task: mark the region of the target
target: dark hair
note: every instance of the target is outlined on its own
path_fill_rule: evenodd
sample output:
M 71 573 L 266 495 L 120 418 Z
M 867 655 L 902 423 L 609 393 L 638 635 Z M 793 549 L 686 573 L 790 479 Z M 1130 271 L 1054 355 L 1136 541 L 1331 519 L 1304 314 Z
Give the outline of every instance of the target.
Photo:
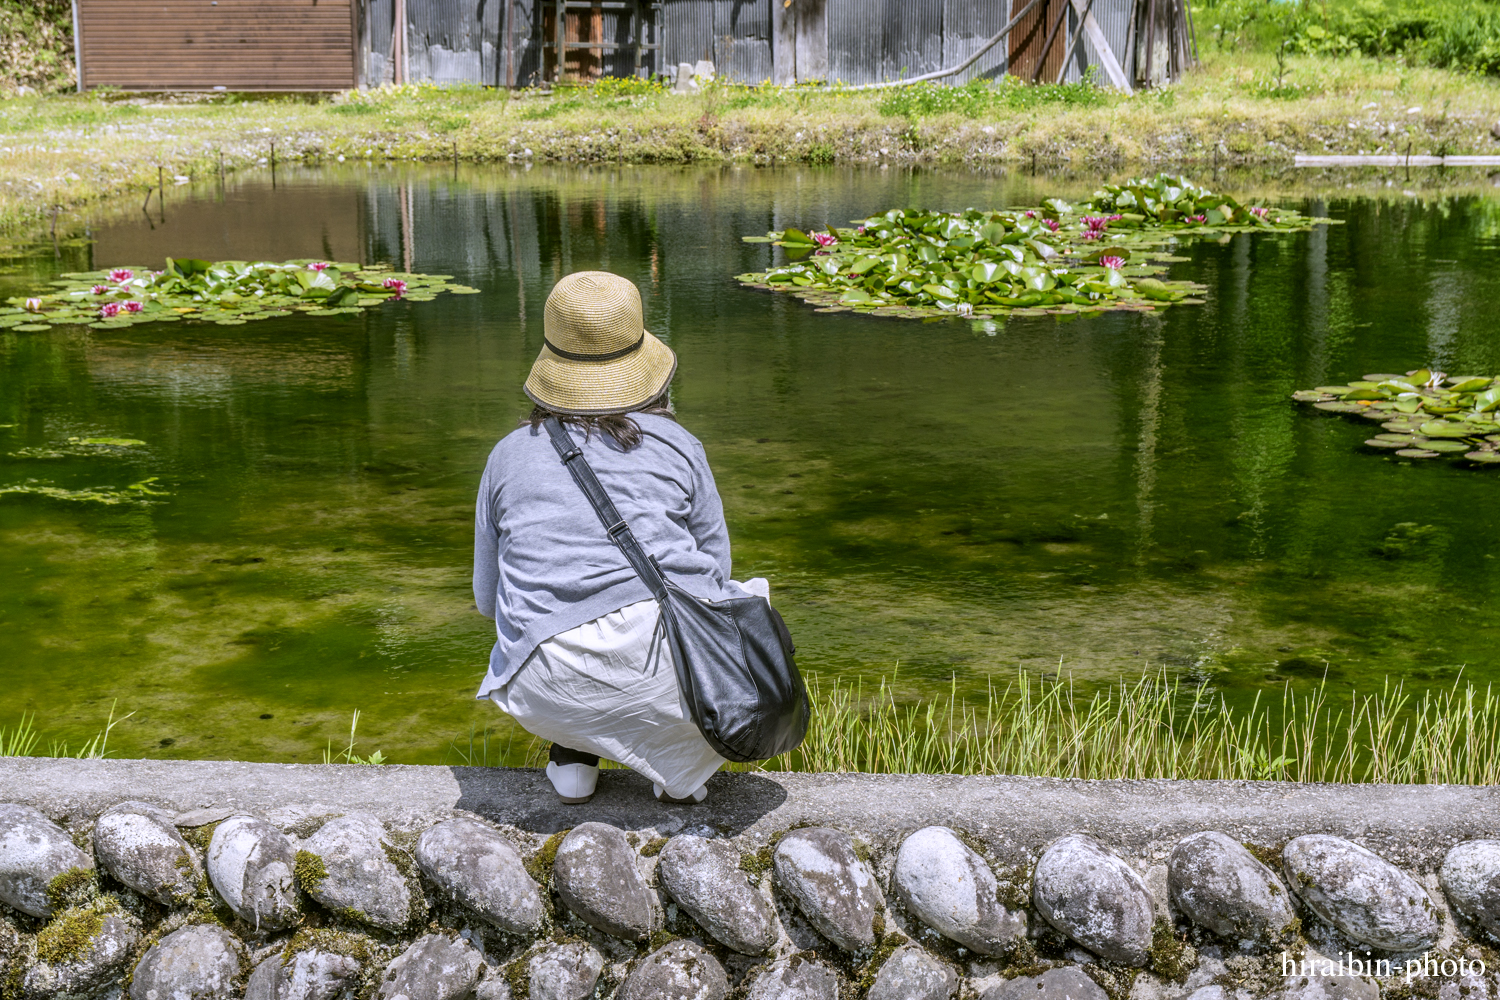
M 586 441 L 595 431 L 613 438 L 625 452 L 631 450 L 641 443 L 643 433 L 631 414 L 638 413 L 664 416 L 675 421 L 675 415 L 671 409 L 667 392 L 663 391 L 660 395 L 629 413 L 617 414 L 580 416 L 555 412 L 536 404 L 525 421 L 536 431 L 548 417 L 556 416 L 563 424 L 584 427 Z

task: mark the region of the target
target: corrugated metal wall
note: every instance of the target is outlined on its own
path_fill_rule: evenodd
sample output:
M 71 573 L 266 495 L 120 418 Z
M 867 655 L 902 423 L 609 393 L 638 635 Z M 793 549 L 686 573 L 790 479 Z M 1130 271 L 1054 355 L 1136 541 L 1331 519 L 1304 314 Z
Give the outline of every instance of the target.
M 354 17 L 348 0 L 87 0 L 77 0 L 82 88 L 110 86 L 134 90 L 206 90 L 217 86 L 238 91 L 342 90 L 356 85 Z
M 828 81 L 854 85 L 890 81 L 937 71 L 963 62 L 1009 21 L 1012 0 L 823 0 L 826 29 L 826 57 Z M 541 82 L 543 69 L 535 38 L 535 24 L 544 18 L 550 35 L 551 16 L 547 0 L 407 0 L 410 79 L 522 86 Z M 711 60 L 722 78 L 751 85 L 772 79 L 774 70 L 774 19 L 782 0 L 666 0 L 663 57 L 647 52 L 646 71 L 672 73 L 679 64 Z M 1093 14 L 1119 59 L 1129 68 L 1125 32 L 1132 0 L 1094 0 Z M 375 54 L 368 61 L 372 84 L 391 79 L 377 71 L 389 50 L 393 0 L 363 0 L 372 19 L 386 26 L 371 33 Z M 1009 46 L 1002 42 L 963 73 L 943 81 L 958 84 L 1006 73 Z M 1077 10 L 1069 10 L 1049 60 L 1048 80 L 1054 78 L 1064 50 L 1078 25 Z M 602 14 L 604 40 L 629 41 L 628 16 L 607 9 Z M 1085 34 L 1064 77 L 1076 81 L 1098 57 Z M 629 75 L 634 69 L 633 53 L 623 49 L 601 54 L 606 75 Z

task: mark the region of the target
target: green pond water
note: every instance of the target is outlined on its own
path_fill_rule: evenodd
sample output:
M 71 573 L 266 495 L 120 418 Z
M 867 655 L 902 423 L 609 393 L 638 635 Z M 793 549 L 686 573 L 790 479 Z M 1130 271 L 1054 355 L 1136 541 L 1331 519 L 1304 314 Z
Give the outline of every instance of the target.
M 167 254 L 219 259 L 328 257 L 452 275 L 483 294 L 385 305 L 359 316 L 278 319 L 227 328 L 183 323 L 104 331 L 0 332 L 0 487 L 33 481 L 68 489 L 124 486 L 156 476 L 153 503 L 109 506 L 26 495 L 0 496 L 0 725 L 34 712 L 40 731 L 76 743 L 96 733 L 117 702 L 112 748 L 119 755 L 317 761 L 360 711 L 360 748 L 405 763 L 452 762 L 472 729 L 510 730 L 500 713 L 473 698 L 494 634 L 469 594 L 473 492 L 489 449 L 529 408 L 519 387 L 542 342 L 542 302 L 555 279 L 573 269 L 613 269 L 641 286 L 649 324 L 682 358 L 673 397 L 683 423 L 704 441 L 726 503 L 738 577 L 768 576 L 810 673 L 872 680 L 897 668 L 903 696 L 980 691 L 1023 670 L 1096 682 L 1161 667 L 1238 699 L 1289 683 L 1376 691 L 1388 677 L 1416 686 L 1500 678 L 1500 474 L 1437 462 L 1410 462 L 1360 446 L 1376 428 L 1292 404 L 1293 390 L 1429 365 L 1457 374 L 1500 374 L 1500 203 L 1478 190 L 1421 198 L 1381 189 L 1326 198 L 1281 183 L 1266 199 L 1344 222 L 1305 233 L 1249 235 L 1185 244 L 1171 274 L 1207 284 L 1206 304 L 1153 314 L 1013 319 L 998 330 L 816 312 L 799 301 L 737 286 L 732 275 L 763 268 L 779 250 L 739 240 L 772 229 L 838 224 L 894 206 L 991 207 L 1086 195 L 1099 180 L 886 170 L 358 169 L 178 188 L 151 214 L 100 215 L 90 243 L 7 263 L 0 294 L 21 294 L 61 271 L 158 262 Z M 143 440 L 117 454 L 69 454 L 70 436 Z M 1248 180 L 1211 180 L 1241 196 L 1262 195 Z

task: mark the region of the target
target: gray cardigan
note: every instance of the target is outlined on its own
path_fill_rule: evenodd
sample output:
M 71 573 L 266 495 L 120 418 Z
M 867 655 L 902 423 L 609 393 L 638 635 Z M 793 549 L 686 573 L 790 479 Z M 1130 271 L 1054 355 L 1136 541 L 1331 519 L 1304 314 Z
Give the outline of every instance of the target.
M 612 541 L 557 454 L 544 428 L 524 426 L 504 437 L 491 452 L 477 495 L 473 587 L 477 609 L 496 620 L 498 638 L 477 697 L 484 698 L 508 681 L 543 640 L 651 596 Z M 673 420 L 659 415 L 634 414 L 644 440 L 627 453 L 610 436 L 594 433 L 585 442 L 582 428 L 567 427 L 645 550 L 656 557 L 668 577 L 691 594 L 707 601 L 742 595 L 737 587 L 727 590 L 731 572 L 730 546 L 720 498 L 701 443 Z

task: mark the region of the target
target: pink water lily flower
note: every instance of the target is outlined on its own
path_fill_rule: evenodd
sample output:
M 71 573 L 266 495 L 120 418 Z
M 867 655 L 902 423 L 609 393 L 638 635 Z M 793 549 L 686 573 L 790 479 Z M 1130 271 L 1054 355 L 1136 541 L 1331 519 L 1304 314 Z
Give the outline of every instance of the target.
M 24 307 L 28 312 L 41 312 L 44 304 L 40 298 L 27 298 Z
M 1023 214 L 1024 218 L 1032 219 L 1037 218 L 1035 210 L 1026 210 Z
M 1125 259 L 1115 255 L 1104 255 L 1099 258 L 1098 262 L 1100 266 L 1109 269 L 1118 270 L 1124 267 Z
M 1262 207 L 1249 207 L 1249 212 L 1259 218 L 1264 219 L 1269 216 L 1269 209 Z
M 1054 219 L 1042 219 L 1042 224 L 1053 232 L 1057 232 L 1060 228 L 1060 223 Z
M 102 318 L 113 318 L 119 315 L 122 306 L 118 303 L 111 302 L 101 305 L 100 314 Z
M 1201 224 L 1206 223 L 1206 215 L 1200 214 L 1185 217 L 1184 221 L 1192 223 Z
M 104 285 L 92 285 L 91 292 L 92 294 L 97 296 L 110 294 L 113 290 L 110 286 Z
M 130 313 L 137 313 L 141 311 L 143 307 L 142 303 L 138 301 L 126 301 L 123 305 L 124 310 Z
M 866 227 L 862 226 L 856 227 L 855 234 L 858 235 L 865 235 L 866 231 Z
M 810 236 L 817 245 L 821 247 L 826 247 L 837 243 L 837 236 L 832 233 L 811 233 Z
M 1096 240 L 1106 235 L 1102 230 L 1092 229 L 1088 229 L 1079 234 L 1082 239 L 1090 241 Z
M 108 276 L 111 281 L 118 283 L 129 282 L 134 276 L 133 271 L 127 268 L 118 268 L 110 271 Z
M 307 269 L 317 272 L 322 272 L 331 265 L 327 262 L 316 262 L 307 264 Z
M 393 278 L 386 278 L 383 283 L 383 287 L 391 290 L 395 293 L 394 297 L 399 300 L 407 290 L 407 285 L 404 280 Z

